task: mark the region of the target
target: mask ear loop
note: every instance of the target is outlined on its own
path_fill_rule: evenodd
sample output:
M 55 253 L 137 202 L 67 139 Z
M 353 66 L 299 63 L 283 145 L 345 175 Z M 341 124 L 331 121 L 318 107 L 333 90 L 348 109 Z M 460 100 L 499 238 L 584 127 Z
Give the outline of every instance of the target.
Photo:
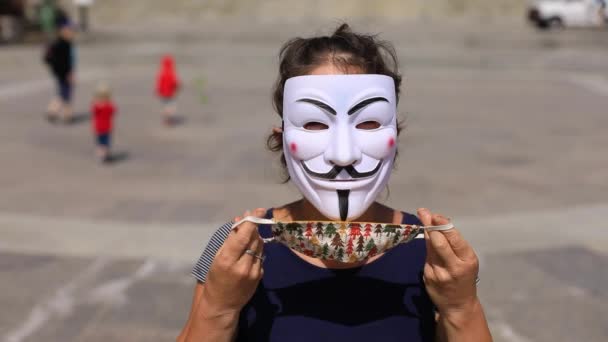
M 234 228 L 245 222 L 251 222 L 257 224 L 268 224 L 273 225 L 277 223 L 277 222 L 271 219 L 266 219 L 252 216 L 248 216 L 233 224 L 232 228 Z
M 278 223 L 271 219 L 266 219 L 252 216 L 248 216 L 244 218 L 237 222 L 232 225 L 231 229 L 233 229 L 241 224 L 245 222 L 251 222 L 257 224 L 261 224 L 276 225 L 274 224 Z M 263 242 L 266 243 L 272 242 L 276 239 L 273 237 L 269 238 L 262 238 Z
M 266 219 L 252 216 L 248 216 L 233 224 L 231 229 L 233 229 L 241 224 L 245 222 L 251 222 L 257 224 L 262 224 L 275 225 L 278 223 L 272 219 Z M 427 226 L 407 225 L 414 228 L 423 229 L 430 231 L 446 231 L 454 228 L 454 223 L 450 222 L 444 225 L 434 226 Z M 272 242 L 276 238 L 272 237 L 270 238 L 263 238 L 264 243 Z
M 446 231 L 454 228 L 455 227 L 453 223 L 451 222 L 448 223 L 443 225 L 435 226 L 426 226 L 420 227 L 418 228 L 422 228 L 428 231 Z

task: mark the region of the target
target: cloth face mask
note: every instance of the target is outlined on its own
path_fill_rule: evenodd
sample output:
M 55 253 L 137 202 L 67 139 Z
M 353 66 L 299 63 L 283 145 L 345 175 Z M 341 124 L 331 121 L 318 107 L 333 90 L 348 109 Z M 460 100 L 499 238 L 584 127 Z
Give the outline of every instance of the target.
M 273 237 L 264 239 L 264 243 L 279 242 L 294 250 L 315 258 L 351 263 L 360 261 L 386 251 L 400 244 L 409 242 L 422 234 L 424 230 L 430 231 L 434 230 L 441 231 L 455 228 L 452 223 L 439 226 L 425 226 L 397 224 L 358 222 L 301 221 L 287 222 L 281 222 L 249 216 L 233 224 L 232 229 L 246 221 L 258 224 L 267 224 L 271 226 Z
M 391 77 L 383 75 L 310 75 L 290 78 L 285 82 L 283 105 L 283 147 L 289 175 L 304 197 L 309 201 L 325 216 L 333 220 L 347 221 L 356 219 L 366 211 L 386 185 L 393 167 L 397 140 L 396 101 L 394 82 Z

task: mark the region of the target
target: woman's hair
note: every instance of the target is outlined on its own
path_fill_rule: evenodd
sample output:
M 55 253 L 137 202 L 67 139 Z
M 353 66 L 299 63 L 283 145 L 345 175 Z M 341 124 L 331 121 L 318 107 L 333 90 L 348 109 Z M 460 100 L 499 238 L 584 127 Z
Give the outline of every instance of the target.
M 397 102 L 399 98 L 400 88 L 402 78 L 398 70 L 398 62 L 395 50 L 391 43 L 380 40 L 374 35 L 361 34 L 353 32 L 347 23 L 343 23 L 335 30 L 331 36 L 321 36 L 309 38 L 293 38 L 283 45 L 279 53 L 280 64 L 278 77 L 273 88 L 273 106 L 278 115 L 282 117 L 283 113 L 283 94 L 286 81 L 292 77 L 310 74 L 316 68 L 322 65 L 330 64 L 340 69 L 345 73 L 382 74 L 390 77 L 394 80 Z M 282 132 L 272 132 L 267 139 L 267 146 L 271 151 L 283 153 L 283 145 Z M 285 175 L 284 182 L 289 180 L 285 157 L 282 153 L 281 158 L 281 164 Z M 397 135 L 402 128 L 398 124 Z

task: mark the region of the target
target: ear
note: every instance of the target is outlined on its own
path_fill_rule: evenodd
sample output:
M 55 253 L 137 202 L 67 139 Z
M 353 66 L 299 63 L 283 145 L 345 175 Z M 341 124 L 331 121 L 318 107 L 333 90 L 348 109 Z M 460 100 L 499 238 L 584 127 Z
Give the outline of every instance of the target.
M 273 134 L 277 135 L 278 134 L 282 134 L 283 132 L 283 123 L 281 127 L 273 126 L 272 130 Z

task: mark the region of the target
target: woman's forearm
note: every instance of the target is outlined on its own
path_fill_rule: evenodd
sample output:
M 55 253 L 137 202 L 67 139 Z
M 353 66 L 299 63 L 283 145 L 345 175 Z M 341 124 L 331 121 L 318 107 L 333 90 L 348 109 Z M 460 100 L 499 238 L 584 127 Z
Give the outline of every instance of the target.
M 484 313 L 483 309 L 479 301 L 475 301 L 471 306 L 465 310 L 454 312 L 444 314 L 440 313 L 437 326 L 437 336 L 436 341 L 441 342 L 467 342 L 471 341 L 482 342 L 493 342 Z

